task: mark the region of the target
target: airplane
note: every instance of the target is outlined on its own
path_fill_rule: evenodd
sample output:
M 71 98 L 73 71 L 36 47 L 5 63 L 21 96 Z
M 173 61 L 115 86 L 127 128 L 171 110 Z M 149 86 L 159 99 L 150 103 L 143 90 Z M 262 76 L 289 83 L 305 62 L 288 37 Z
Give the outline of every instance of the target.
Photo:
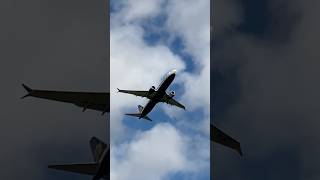
M 185 110 L 185 106 L 181 104 L 174 99 L 172 98 L 176 95 L 174 91 L 172 91 L 168 94 L 166 91 L 167 89 L 173 81 L 176 75 L 176 70 L 171 70 L 166 76 L 162 82 L 157 89 L 153 85 L 148 91 L 144 91 L 124 90 L 118 89 L 118 92 L 123 93 L 125 93 L 148 98 L 149 100 L 145 107 L 144 107 L 140 105 L 138 107 L 139 112 L 137 113 L 129 113 L 124 115 L 127 115 L 137 117 L 140 119 L 144 119 L 149 121 L 153 121 L 147 116 L 155 106 L 158 102 L 163 102 L 172 105 L 176 106 Z
M 110 170 L 110 150 L 107 144 L 106 144 L 97 138 L 96 137 L 92 137 L 90 141 L 90 145 L 94 161 L 94 162 L 90 163 L 86 163 L 78 164 L 79 163 L 72 164 L 50 165 L 49 164 L 48 168 L 58 170 L 65 171 L 82 174 L 91 175 L 93 176 L 92 180 L 98 180 L 102 178 L 105 179 L 110 179 L 109 168 Z
M 210 140 L 217 143 L 225 146 L 235 150 L 241 155 L 239 156 L 243 156 L 243 155 L 240 144 L 239 142 L 233 139 L 233 138 L 226 134 L 215 126 L 211 124 L 210 125 Z
M 43 98 L 44 99 L 58 101 L 62 102 L 75 104 L 75 105 L 83 108 L 83 112 L 88 109 L 90 109 L 102 112 L 101 116 L 102 115 L 103 115 L 107 112 L 109 112 L 110 107 L 109 103 L 110 99 L 110 97 L 109 93 L 87 92 L 80 92 L 60 91 L 38 90 L 32 89 L 26 85 L 22 84 L 23 88 L 27 91 L 27 94 L 20 99 L 23 99 L 29 97 Z

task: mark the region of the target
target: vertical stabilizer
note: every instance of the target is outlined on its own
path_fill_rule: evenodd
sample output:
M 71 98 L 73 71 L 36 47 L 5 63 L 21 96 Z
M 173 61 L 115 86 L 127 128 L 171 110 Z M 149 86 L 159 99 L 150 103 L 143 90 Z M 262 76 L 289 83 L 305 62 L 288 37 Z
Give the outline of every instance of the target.
M 93 157 L 95 162 L 97 162 L 102 158 L 100 157 L 104 154 L 103 153 L 107 147 L 107 145 L 103 142 L 97 138 L 96 137 L 92 137 L 90 141 L 90 145 Z
M 141 114 L 144 108 L 143 106 L 139 105 L 138 104 L 138 109 Z

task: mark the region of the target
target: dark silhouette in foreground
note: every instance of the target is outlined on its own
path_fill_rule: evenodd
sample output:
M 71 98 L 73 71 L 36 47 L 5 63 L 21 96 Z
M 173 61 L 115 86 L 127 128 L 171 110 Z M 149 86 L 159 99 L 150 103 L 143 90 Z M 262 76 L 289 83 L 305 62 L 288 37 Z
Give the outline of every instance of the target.
M 28 97 L 33 97 L 62 102 L 75 104 L 75 105 L 83 108 L 83 111 L 90 109 L 100 111 L 102 112 L 102 115 L 109 111 L 110 107 L 109 105 L 110 97 L 109 93 L 91 92 L 78 92 L 62 91 L 40 90 L 32 89 L 24 84 L 23 85 L 22 85 L 27 92 L 28 93 L 26 95 L 22 97 L 22 99 Z
M 85 92 L 56 91 L 46 90 L 38 90 L 32 89 L 24 84 L 23 83 L 23 88 L 27 91 L 26 95 L 21 98 L 33 97 L 62 102 L 75 104 L 75 105 L 83 108 L 83 111 L 90 109 L 102 112 L 102 115 L 109 113 L 110 109 L 110 93 Z M 93 180 L 98 180 L 101 178 L 110 179 L 110 150 L 109 146 L 97 138 L 93 137 L 90 141 L 91 150 L 95 161 L 91 163 L 79 164 L 50 165 L 49 168 L 54 169 L 89 175 L 93 175 Z
M 48 168 L 65 171 L 76 173 L 89 175 L 93 175 L 93 180 L 98 180 L 102 178 L 107 179 L 111 178 L 109 172 L 110 168 L 110 150 L 108 146 L 96 137 L 92 137 L 90 141 L 90 144 L 94 162 L 90 163 L 76 164 L 71 164 L 53 165 L 49 165 Z
M 239 156 L 243 156 L 243 155 L 240 144 L 239 142 L 235 140 L 231 137 L 225 133 L 220 130 L 216 127 L 214 125 L 210 124 L 210 140 L 212 141 L 220 144 L 235 150 L 241 155 Z

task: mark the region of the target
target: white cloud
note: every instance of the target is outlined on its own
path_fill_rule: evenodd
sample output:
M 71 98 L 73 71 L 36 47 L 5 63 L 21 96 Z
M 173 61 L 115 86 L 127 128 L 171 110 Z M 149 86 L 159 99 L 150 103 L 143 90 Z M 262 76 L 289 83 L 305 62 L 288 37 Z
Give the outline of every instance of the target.
M 154 17 L 158 14 L 160 13 L 162 5 L 164 1 L 165 0 L 138 0 L 134 1 L 130 0 L 127 0 L 125 8 L 122 9 L 124 16 L 124 20 L 128 22 L 135 20 L 138 20 L 146 18 L 150 18 Z
M 195 58 L 195 63 L 198 64 L 205 65 L 211 61 L 208 59 L 210 55 L 210 1 L 206 0 L 197 1 L 189 0 L 181 0 L 179 1 L 169 1 L 167 10 L 168 16 L 167 27 L 172 33 L 182 37 L 186 46 L 187 52 L 191 53 Z
M 167 9 L 168 17 L 167 26 L 170 32 L 174 35 L 180 36 L 183 40 L 185 47 L 185 51 L 189 53 L 193 58 L 196 69 L 193 73 L 185 73 L 181 76 L 181 80 L 183 83 L 186 90 L 181 99 L 188 105 L 188 110 L 194 110 L 198 108 L 202 109 L 209 119 L 210 113 L 210 1 L 205 0 L 201 1 L 182 0 L 180 1 L 170 1 Z M 203 128 L 204 127 L 208 126 L 208 121 L 204 120 L 200 125 L 206 133 L 209 134 L 209 128 Z
M 159 124 L 151 130 L 137 134 L 133 141 L 128 144 L 122 144 L 121 147 L 114 147 L 111 149 L 123 149 L 120 155 L 122 158 L 111 159 L 111 179 L 118 180 L 128 179 L 137 180 L 163 179 L 172 172 L 174 172 L 188 168 L 188 160 L 184 153 L 186 150 L 186 143 L 182 134 L 177 131 L 174 127 L 169 124 Z

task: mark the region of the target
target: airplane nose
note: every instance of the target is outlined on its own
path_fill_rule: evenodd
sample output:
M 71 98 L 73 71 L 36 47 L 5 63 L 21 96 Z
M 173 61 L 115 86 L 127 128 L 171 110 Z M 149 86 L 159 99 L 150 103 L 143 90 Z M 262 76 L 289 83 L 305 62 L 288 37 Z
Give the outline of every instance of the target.
M 167 74 L 170 75 L 175 75 L 177 71 L 176 69 L 175 69 L 171 71 Z
M 171 70 L 167 75 L 166 78 L 172 78 L 173 77 L 174 78 L 176 74 L 177 70 L 173 69 L 175 70 Z

